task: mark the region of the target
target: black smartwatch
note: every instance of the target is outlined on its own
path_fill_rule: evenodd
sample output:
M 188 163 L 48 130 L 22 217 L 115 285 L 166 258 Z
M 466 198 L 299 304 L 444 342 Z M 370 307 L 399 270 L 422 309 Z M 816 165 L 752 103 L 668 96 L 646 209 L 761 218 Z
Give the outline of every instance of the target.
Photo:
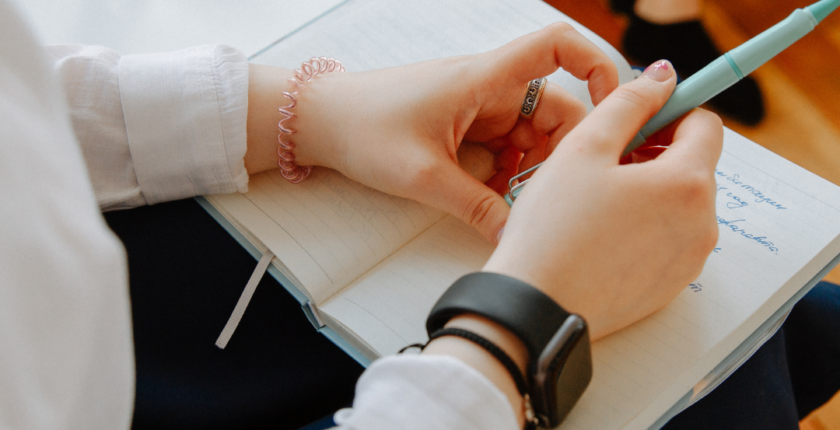
M 582 317 L 567 312 L 549 297 L 535 288 L 514 278 L 494 273 L 480 272 L 466 275 L 455 282 L 436 303 L 427 319 L 426 328 L 430 335 L 443 327 L 453 317 L 467 313 L 479 315 L 500 324 L 522 340 L 529 353 L 529 361 L 527 371 L 528 389 L 533 415 L 531 422 L 543 428 L 555 428 L 563 421 L 589 384 L 592 374 L 592 363 L 589 336 L 586 323 Z

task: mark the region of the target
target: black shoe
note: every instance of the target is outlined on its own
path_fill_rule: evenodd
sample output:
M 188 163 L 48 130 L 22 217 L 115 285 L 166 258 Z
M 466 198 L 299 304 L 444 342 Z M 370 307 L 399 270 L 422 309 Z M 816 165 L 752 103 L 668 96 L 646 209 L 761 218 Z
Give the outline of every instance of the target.
M 630 15 L 634 14 L 634 10 L 635 0 L 610 0 L 610 7 L 615 13 L 622 14 Z
M 645 65 L 661 59 L 670 59 L 678 74 L 685 78 L 689 77 L 722 55 L 700 22 L 695 20 L 665 25 L 653 24 L 638 17 L 631 11 L 635 0 L 611 0 L 611 4 L 615 10 L 628 5 L 631 10 L 629 14 L 630 23 L 623 39 L 624 53 L 631 59 Z M 764 102 L 760 89 L 753 78 L 747 77 L 708 102 L 716 111 L 741 123 L 750 126 L 758 125 L 765 116 Z

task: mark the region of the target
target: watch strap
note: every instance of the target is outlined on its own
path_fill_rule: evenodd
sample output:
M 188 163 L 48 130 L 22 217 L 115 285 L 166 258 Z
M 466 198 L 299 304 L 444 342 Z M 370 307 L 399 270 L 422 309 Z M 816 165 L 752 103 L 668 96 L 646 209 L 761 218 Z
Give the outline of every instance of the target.
M 479 315 L 502 325 L 523 341 L 533 361 L 543 350 L 554 335 L 570 315 L 552 299 L 540 291 L 526 283 L 511 277 L 491 272 L 476 272 L 461 277 L 444 293 L 432 309 L 426 323 L 426 328 L 429 335 L 444 327 L 447 322 L 458 315 L 469 313 Z
M 510 375 L 514 382 L 520 395 L 528 395 L 528 386 L 524 375 L 510 356 L 499 347 L 487 339 L 477 334 L 467 330 L 456 328 L 442 328 L 431 334 L 429 338 L 429 343 L 438 338 L 446 336 L 454 336 L 466 339 L 478 345 L 492 355 L 503 365 Z

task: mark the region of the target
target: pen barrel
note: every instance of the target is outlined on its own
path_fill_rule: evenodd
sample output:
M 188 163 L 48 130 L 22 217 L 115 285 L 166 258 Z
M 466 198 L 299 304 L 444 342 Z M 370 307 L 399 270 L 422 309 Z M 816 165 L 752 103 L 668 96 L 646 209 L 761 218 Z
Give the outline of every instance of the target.
M 797 9 L 789 17 L 762 33 L 717 59 L 677 86 L 672 96 L 659 112 L 645 125 L 624 151 L 625 155 L 645 143 L 645 139 L 697 106 L 701 105 L 754 71 L 814 29 L 819 22 L 809 10 Z
M 746 76 L 812 31 L 819 22 L 809 10 L 797 9 L 787 18 L 774 26 L 729 52 L 730 56 L 745 77 Z
M 650 136 L 694 108 L 704 103 L 738 81 L 740 79 L 723 55 L 678 85 L 668 101 L 662 108 L 640 131 L 640 136 L 636 136 L 623 152 L 626 154 L 636 149 L 644 143 L 644 139 Z

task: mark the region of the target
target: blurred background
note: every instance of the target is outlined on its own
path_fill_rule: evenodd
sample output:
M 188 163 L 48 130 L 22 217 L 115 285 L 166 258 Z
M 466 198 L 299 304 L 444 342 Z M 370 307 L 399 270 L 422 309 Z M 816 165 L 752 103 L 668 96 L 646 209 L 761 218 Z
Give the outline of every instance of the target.
M 821 23 L 814 31 L 754 73 L 764 97 L 766 116 L 759 125 L 752 127 L 742 125 L 730 118 L 722 116 L 726 125 L 761 145 L 833 183 L 840 186 L 840 15 L 834 14 Z M 735 47 L 787 17 L 794 10 L 815 2 L 810 0 L 705 0 L 700 19 L 718 48 L 724 52 Z M 628 19 L 611 11 L 607 0 L 544 0 L 592 30 L 620 50 L 623 33 L 628 25 Z M 840 396 L 836 396 L 831 402 L 805 419 L 799 426 L 804 430 L 840 430 Z M 840 267 L 829 273 L 828 280 L 840 284 Z

